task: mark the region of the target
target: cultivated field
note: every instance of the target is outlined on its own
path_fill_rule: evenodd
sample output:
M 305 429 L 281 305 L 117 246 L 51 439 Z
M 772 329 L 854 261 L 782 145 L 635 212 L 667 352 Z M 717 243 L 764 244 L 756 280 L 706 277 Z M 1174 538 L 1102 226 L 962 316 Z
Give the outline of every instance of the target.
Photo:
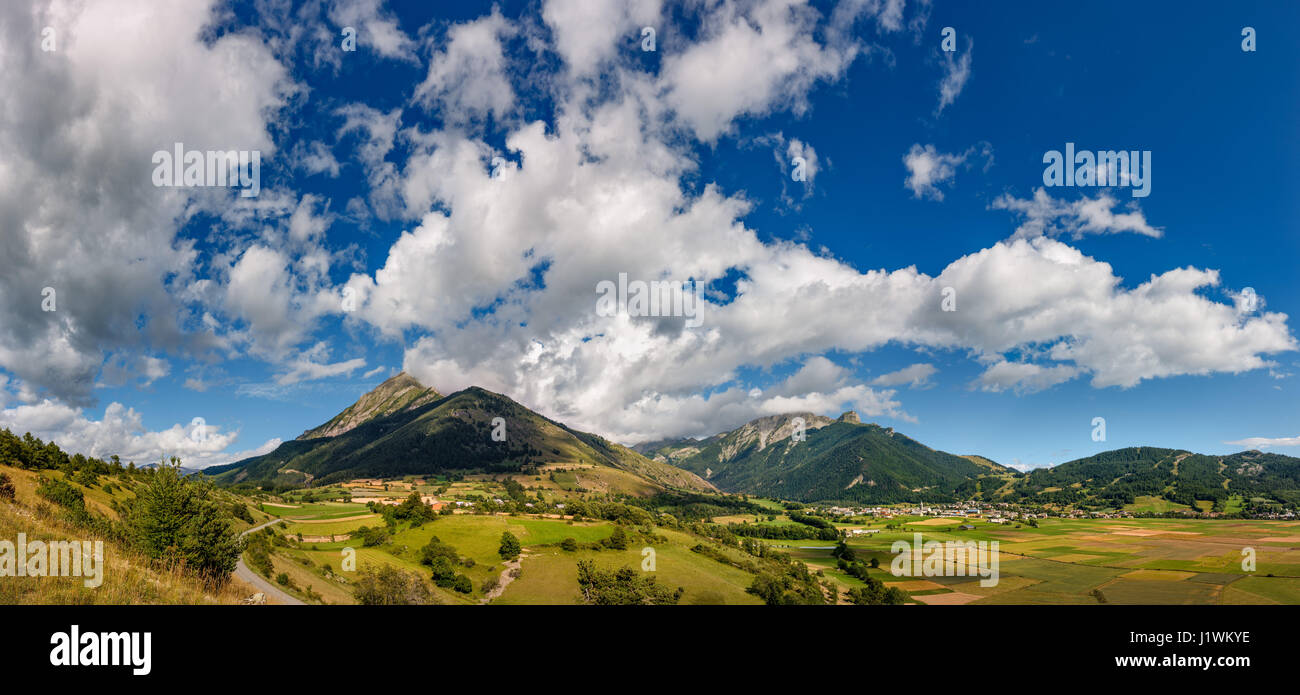
M 1039 528 L 966 520 L 898 519 L 864 526 L 882 529 L 878 534 L 848 540 L 861 559 L 877 558 L 881 567 L 871 574 L 910 593 L 915 600 L 925 603 L 1026 604 L 1300 604 L 1300 521 L 1141 519 L 1107 520 L 1038 520 Z M 976 577 L 895 578 L 889 574 L 890 546 L 897 539 L 911 543 L 914 533 L 921 533 L 924 540 L 998 541 L 1000 553 L 1000 579 L 997 587 L 980 587 Z M 860 585 L 859 581 L 837 571 L 830 553 L 834 543 L 813 541 L 768 541 L 819 569 L 844 587 Z M 1254 553 L 1254 572 L 1242 568 L 1247 548 Z M 942 597 L 948 593 L 963 594 L 949 601 Z M 974 524 L 973 530 L 959 530 L 960 524 Z

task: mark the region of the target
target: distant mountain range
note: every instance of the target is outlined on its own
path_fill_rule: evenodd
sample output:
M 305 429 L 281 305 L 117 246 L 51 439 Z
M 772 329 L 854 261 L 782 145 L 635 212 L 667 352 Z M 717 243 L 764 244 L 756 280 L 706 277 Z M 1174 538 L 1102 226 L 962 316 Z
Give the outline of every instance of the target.
M 1300 458 L 1250 451 L 1222 456 L 1203 455 L 1184 450 L 1138 447 L 1109 451 L 1023 474 L 979 455 L 955 455 L 931 449 L 887 427 L 862 423 L 852 410 L 835 420 L 805 412 L 759 418 L 734 430 L 703 439 L 664 440 L 637 446 L 638 452 L 693 472 L 725 491 L 813 502 L 893 503 L 898 502 L 944 502 L 975 499 L 1037 505 L 1116 507 L 1137 503 L 1140 497 L 1155 498 L 1205 511 L 1232 512 L 1263 505 L 1300 504 Z M 806 440 L 794 441 L 795 418 L 803 419 Z M 1173 508 L 1154 504 L 1151 509 Z
M 328 421 L 281 445 L 271 453 L 203 471 L 221 484 L 246 483 L 267 487 L 333 483 L 354 478 L 429 474 L 452 471 L 498 473 L 532 472 L 550 464 L 603 467 L 622 471 L 660 489 L 715 491 L 714 487 L 693 474 L 665 463 L 652 461 L 630 449 L 548 419 L 499 394 L 473 387 L 445 396 L 425 386 L 404 372 L 389 379 Z M 503 441 L 495 441 L 493 437 L 494 418 L 504 419 Z
M 810 413 L 792 413 L 758 418 L 736 429 L 703 439 L 667 439 L 626 448 L 593 434 L 577 431 L 532 411 L 504 396 L 475 386 L 446 396 L 402 372 L 381 384 L 334 417 L 265 455 L 202 471 L 224 484 L 247 483 L 269 488 L 338 482 L 355 477 L 382 477 L 446 472 L 539 473 L 546 465 L 587 466 L 624 476 L 616 485 L 596 484 L 596 489 L 650 494 L 657 490 L 722 491 L 810 502 L 872 503 L 946 502 L 970 499 L 1056 505 L 1123 506 L 1146 496 L 1213 511 L 1236 511 L 1251 505 L 1300 504 L 1300 458 L 1250 451 L 1213 457 L 1183 450 L 1147 447 L 1118 449 L 1023 474 L 979 455 L 956 455 L 932 449 L 888 427 L 863 423 L 852 410 L 835 419 Z M 494 418 L 504 419 L 504 441 L 492 438 Z

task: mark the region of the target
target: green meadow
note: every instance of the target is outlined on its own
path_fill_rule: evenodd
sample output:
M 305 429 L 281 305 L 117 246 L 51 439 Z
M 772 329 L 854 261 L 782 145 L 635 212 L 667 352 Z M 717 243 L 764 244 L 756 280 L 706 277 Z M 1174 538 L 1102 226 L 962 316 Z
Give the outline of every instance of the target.
M 907 593 L 909 602 L 925 604 L 1300 604 L 1300 522 L 1193 519 L 1037 519 L 1037 527 L 1014 521 L 997 525 L 984 519 L 899 516 L 886 519 L 862 517 L 835 525 L 844 532 L 871 530 L 846 537 L 858 560 L 878 563 L 867 575 Z M 585 559 L 606 570 L 627 566 L 641 571 L 653 554 L 653 576 L 663 586 L 683 589 L 680 604 L 752 604 L 762 602 L 746 590 L 756 581 L 754 558 L 738 548 L 707 539 L 683 529 L 622 527 L 629 538 L 626 551 L 602 546 L 618 526 L 611 521 L 576 520 L 535 515 L 470 513 L 466 507 L 414 527 L 400 522 L 373 548 L 354 533 L 360 528 L 386 529 L 384 518 L 361 504 L 329 501 L 302 502 L 292 493 L 276 504 L 249 502 L 254 519 L 280 518 L 288 522 L 275 531 L 287 538 L 275 550 L 274 569 L 289 576 L 291 592 L 312 602 L 353 603 L 353 579 L 341 562 L 346 553 L 354 553 L 359 567 L 388 565 L 416 574 L 440 603 L 565 604 L 580 602 L 576 564 Z M 908 577 L 891 575 L 893 543 L 912 544 L 918 533 L 923 541 L 976 541 L 999 544 L 998 583 L 982 587 L 977 576 Z M 839 594 L 866 583 L 839 568 L 832 541 L 763 539 L 760 543 L 803 564 Z M 469 593 L 433 586 L 430 568 L 419 563 L 421 550 L 435 536 L 462 558 L 455 570 L 473 583 Z M 506 494 L 501 482 L 486 477 L 419 485 L 419 491 L 447 501 L 501 498 Z M 539 497 L 573 498 L 575 485 L 591 486 L 600 482 L 582 468 L 516 479 Z M 752 500 L 768 511 L 742 510 L 710 520 L 717 524 L 797 525 L 776 500 Z M 523 551 L 517 577 L 497 554 L 503 532 L 516 536 Z M 353 537 L 323 544 L 310 539 L 349 534 Z M 1140 498 L 1137 503 L 1153 509 L 1164 501 Z M 563 551 L 561 542 L 572 538 L 578 549 Z
M 737 605 L 762 604 L 758 598 L 746 592 L 753 580 L 753 575 L 689 550 L 694 544 L 689 536 L 675 532 L 667 532 L 670 542 L 652 546 L 654 553 L 654 568 L 652 575 L 658 583 L 673 588 L 684 588 L 680 604 L 720 604 Z M 580 604 L 580 596 L 576 580 L 578 560 L 591 560 L 597 567 L 611 569 L 627 566 L 640 570 L 645 559 L 641 546 L 622 551 L 611 550 L 566 552 L 554 546 L 533 551 L 524 559 L 522 576 L 511 583 L 494 603 L 507 604 Z

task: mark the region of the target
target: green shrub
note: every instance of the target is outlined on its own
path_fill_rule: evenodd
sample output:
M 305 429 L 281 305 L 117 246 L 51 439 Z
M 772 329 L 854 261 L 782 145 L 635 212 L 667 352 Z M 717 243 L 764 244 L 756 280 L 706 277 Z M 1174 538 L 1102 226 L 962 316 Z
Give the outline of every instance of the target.
M 84 494 L 77 488 L 62 480 L 42 477 L 36 490 L 37 494 L 63 507 L 74 510 L 85 510 Z
M 609 548 L 617 550 L 626 550 L 628 541 L 627 533 L 622 526 L 616 526 L 612 534 L 604 543 Z
M 584 560 L 578 562 L 578 582 L 584 601 L 589 604 L 598 605 L 676 605 L 684 590 L 680 587 L 675 590 L 659 585 L 654 577 L 645 576 L 630 567 L 624 567 L 613 571 L 596 569 L 593 562 Z
M 76 483 L 86 487 L 94 487 L 98 485 L 98 476 L 92 471 L 88 469 L 80 469 L 71 476 L 71 480 Z
M 501 537 L 501 543 L 498 552 L 501 557 L 507 561 L 512 560 L 518 557 L 521 551 L 521 547 L 517 538 L 512 534 L 504 531 Z
M 380 527 L 370 528 L 362 526 L 357 532 L 362 539 L 363 547 L 372 547 L 381 545 L 387 542 L 389 538 L 388 530 Z
M 228 507 L 231 514 L 234 518 L 238 519 L 250 524 L 254 523 L 254 519 L 246 505 L 241 502 L 237 501 L 230 503 Z

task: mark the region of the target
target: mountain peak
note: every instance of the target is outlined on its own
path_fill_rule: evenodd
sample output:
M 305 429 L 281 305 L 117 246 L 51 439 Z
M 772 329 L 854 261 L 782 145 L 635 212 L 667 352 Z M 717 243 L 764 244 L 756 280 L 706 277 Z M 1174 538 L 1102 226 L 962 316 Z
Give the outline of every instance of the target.
M 459 471 L 536 474 L 545 466 L 558 464 L 596 471 L 583 474 L 582 484 L 601 491 L 646 495 L 672 489 L 714 492 L 714 487 L 694 474 L 650 459 L 596 435 L 575 430 L 528 409 L 505 395 L 474 386 L 444 396 L 402 372 L 378 385 L 328 422 L 265 454 L 211 469 L 224 482 L 274 486 L 286 481 L 329 484 L 353 477 L 385 477 Z M 493 436 L 498 416 L 507 421 L 509 437 L 501 441 Z
M 302 434 L 298 439 L 302 440 L 326 437 L 334 437 L 347 432 L 368 421 L 393 414 L 400 411 L 418 407 L 443 397 L 434 389 L 426 387 L 408 373 L 402 371 L 384 381 L 329 421 Z
M 387 379 L 369 393 L 373 393 L 380 390 L 398 388 L 409 386 L 425 389 L 427 388 L 413 376 L 404 371 L 400 371 L 395 375 Z
M 858 414 L 853 410 L 849 410 L 840 415 L 837 419 L 838 422 L 841 422 L 857 424 L 861 424 L 861 420 Z

